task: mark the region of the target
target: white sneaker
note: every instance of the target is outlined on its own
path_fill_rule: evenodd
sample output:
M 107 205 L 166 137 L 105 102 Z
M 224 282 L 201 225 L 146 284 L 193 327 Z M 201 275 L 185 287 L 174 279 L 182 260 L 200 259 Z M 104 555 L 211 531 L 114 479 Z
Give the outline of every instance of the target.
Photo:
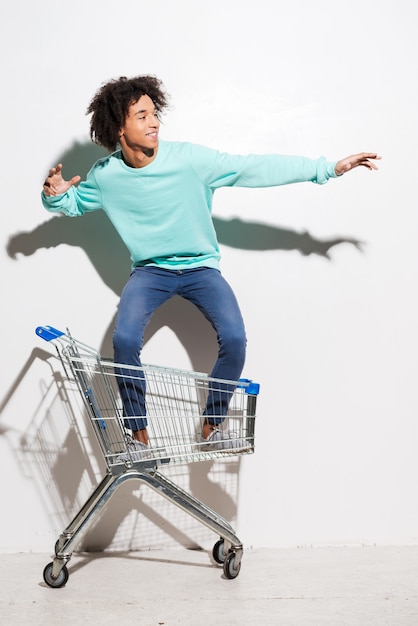
M 141 442 L 134 439 L 130 439 L 127 444 L 127 448 L 128 452 L 124 452 L 118 456 L 115 460 L 116 463 L 120 463 L 133 462 L 141 461 L 151 457 L 151 453 L 147 445 Z
M 202 437 L 202 443 L 201 450 L 206 451 L 227 451 L 242 452 L 251 449 L 251 443 L 244 438 L 240 438 L 234 431 L 223 431 L 217 428 L 213 429 L 206 439 Z

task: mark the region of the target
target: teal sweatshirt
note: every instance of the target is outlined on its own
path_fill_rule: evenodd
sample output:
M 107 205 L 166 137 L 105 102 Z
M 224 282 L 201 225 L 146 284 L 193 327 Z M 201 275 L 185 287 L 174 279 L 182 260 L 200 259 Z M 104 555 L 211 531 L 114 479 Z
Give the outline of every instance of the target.
M 323 184 L 331 177 L 336 177 L 333 163 L 327 162 L 324 157 L 314 160 L 303 157 L 275 155 L 232 155 L 187 142 L 169 142 L 160 140 L 157 155 L 151 163 L 142 168 L 133 168 L 126 165 L 119 150 L 97 161 L 93 166 L 84 181 L 58 196 L 46 196 L 42 192 L 42 201 L 46 209 L 52 212 L 61 212 L 68 216 L 78 216 L 100 209 L 104 210 L 130 252 L 133 266 L 153 265 L 169 269 L 183 269 L 204 266 L 218 269 L 220 257 L 219 246 L 211 215 L 214 190 L 221 187 L 246 187 L 255 188 L 275 186 L 306 181 Z

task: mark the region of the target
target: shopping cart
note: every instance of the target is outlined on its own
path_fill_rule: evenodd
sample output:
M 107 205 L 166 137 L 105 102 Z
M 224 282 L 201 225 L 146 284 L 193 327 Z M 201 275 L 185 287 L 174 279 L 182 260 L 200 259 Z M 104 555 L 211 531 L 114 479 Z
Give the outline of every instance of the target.
M 240 572 L 243 546 L 229 523 L 218 514 L 163 475 L 160 470 L 168 464 L 185 464 L 253 453 L 256 407 L 259 385 L 247 379 L 236 381 L 216 379 L 201 373 L 151 365 L 129 366 L 129 375 L 125 374 L 128 366 L 105 359 L 94 349 L 72 337 L 69 331 L 63 332 L 49 326 L 36 327 L 36 335 L 55 346 L 68 379 L 75 382 L 80 392 L 93 430 L 106 463 L 106 474 L 69 525 L 60 535 L 55 545 L 55 559 L 45 567 L 43 574 L 45 584 L 58 589 L 67 583 L 69 574 L 66 566 L 81 538 L 94 523 L 113 494 L 126 481 L 135 479 L 148 486 L 221 537 L 214 545 L 212 555 L 215 562 L 223 566 L 225 578 L 234 579 Z M 131 393 L 136 389 L 146 407 L 150 445 L 144 453 L 133 450 L 129 431 L 125 430 L 121 397 L 123 385 L 128 385 Z M 209 398 L 219 398 L 220 393 L 228 396 L 228 412 L 219 426 L 220 433 L 215 449 L 202 440 L 200 434 Z

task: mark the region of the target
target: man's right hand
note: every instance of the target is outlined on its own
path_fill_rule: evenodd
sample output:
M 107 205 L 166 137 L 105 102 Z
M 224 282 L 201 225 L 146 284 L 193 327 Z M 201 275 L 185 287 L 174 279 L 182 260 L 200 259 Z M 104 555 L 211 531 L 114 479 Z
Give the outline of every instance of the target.
M 46 196 L 56 196 L 64 193 L 71 187 L 76 184 L 82 179 L 79 175 L 75 176 L 68 181 L 64 180 L 62 176 L 62 164 L 58 164 L 55 168 L 51 168 L 43 186 L 43 191 Z

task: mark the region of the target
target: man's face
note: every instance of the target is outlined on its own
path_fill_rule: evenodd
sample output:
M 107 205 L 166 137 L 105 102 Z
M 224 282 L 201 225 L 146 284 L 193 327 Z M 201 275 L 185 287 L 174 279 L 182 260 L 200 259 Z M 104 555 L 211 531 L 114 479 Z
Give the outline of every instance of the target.
M 121 145 L 135 151 L 147 152 L 158 148 L 158 134 L 160 123 L 157 116 L 155 107 L 151 98 L 147 95 L 143 95 L 138 101 L 130 106 L 124 125 L 120 130 L 119 136 Z

